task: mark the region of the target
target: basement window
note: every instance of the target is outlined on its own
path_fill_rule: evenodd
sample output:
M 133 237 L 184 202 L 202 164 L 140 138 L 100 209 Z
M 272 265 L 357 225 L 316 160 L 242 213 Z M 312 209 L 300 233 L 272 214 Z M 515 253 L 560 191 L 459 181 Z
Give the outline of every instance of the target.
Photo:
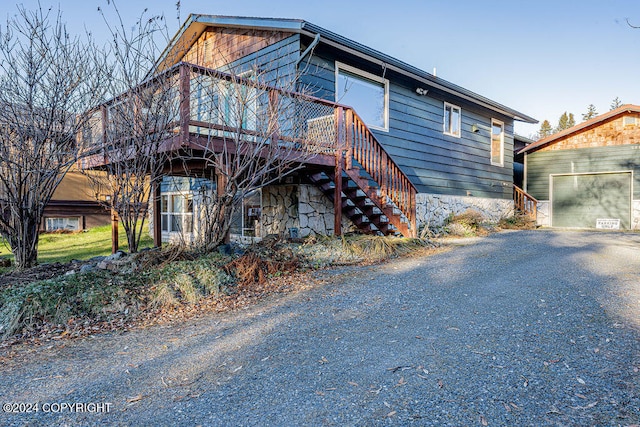
M 80 228 L 80 217 L 52 217 L 50 218 L 46 218 L 45 230 L 48 231 L 65 230 L 74 231 L 78 231 Z
M 193 199 L 191 193 L 163 193 L 161 196 L 161 228 L 164 233 L 189 233 L 193 232 Z

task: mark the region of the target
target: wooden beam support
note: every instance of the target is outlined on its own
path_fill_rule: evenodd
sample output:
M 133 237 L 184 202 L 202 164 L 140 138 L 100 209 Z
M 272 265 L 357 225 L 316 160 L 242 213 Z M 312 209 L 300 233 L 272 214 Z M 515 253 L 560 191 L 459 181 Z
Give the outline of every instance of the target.
M 153 227 L 153 233 L 154 247 L 161 248 L 162 244 L 162 227 L 161 220 L 162 222 L 161 207 L 161 187 L 159 182 L 154 182 L 152 185 Z
M 226 190 L 226 185 L 228 180 L 227 176 L 220 172 L 221 171 L 216 171 L 216 191 L 218 196 L 223 196 Z M 230 242 L 230 233 L 228 230 L 224 238 L 224 243 L 227 244 Z
M 343 151 L 345 147 L 342 130 L 343 126 L 343 111 L 342 107 L 335 108 L 336 121 L 335 119 L 337 140 L 336 142 L 334 184 L 335 182 L 334 197 L 334 234 L 339 237 L 342 233 L 341 229 L 342 219 L 342 172 L 344 168 L 344 155 Z
M 180 65 L 179 80 L 180 102 L 179 111 L 180 109 L 180 139 L 181 145 L 186 145 L 189 140 L 190 105 L 190 68 L 183 64 Z
M 112 206 L 111 210 L 112 228 L 112 254 L 115 254 L 119 249 L 119 232 L 118 228 L 119 218 L 116 210 Z

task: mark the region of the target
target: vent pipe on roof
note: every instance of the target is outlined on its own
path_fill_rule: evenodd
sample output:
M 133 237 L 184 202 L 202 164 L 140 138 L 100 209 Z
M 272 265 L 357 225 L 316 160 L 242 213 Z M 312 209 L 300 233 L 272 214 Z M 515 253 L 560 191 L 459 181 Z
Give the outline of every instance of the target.
M 434 67 L 433 70 L 433 76 L 436 77 L 437 77 L 436 72 L 436 67 Z

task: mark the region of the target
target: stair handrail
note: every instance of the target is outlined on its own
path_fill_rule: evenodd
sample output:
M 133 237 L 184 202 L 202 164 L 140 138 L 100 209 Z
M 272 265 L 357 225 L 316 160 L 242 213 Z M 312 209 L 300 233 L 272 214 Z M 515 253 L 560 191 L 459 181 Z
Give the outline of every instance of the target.
M 345 114 L 346 144 L 346 170 L 353 168 L 353 160 L 358 162 L 380 187 L 380 199 L 384 204 L 387 197 L 391 200 L 396 207 L 406 216 L 411 226 L 412 234 L 417 236 L 416 223 L 416 199 L 417 189 L 407 176 L 379 142 L 371 130 L 352 107 L 344 107 Z
M 521 188 L 514 184 L 513 185 L 514 192 L 513 194 L 515 210 L 520 212 L 533 219 L 536 219 L 537 215 L 537 208 L 538 200 L 526 192 Z

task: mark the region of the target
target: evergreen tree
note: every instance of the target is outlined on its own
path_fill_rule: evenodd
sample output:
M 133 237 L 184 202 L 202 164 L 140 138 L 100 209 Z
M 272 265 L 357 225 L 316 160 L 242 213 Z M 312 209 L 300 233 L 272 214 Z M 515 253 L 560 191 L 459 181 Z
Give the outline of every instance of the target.
M 545 119 L 542 123 L 539 131 L 538 132 L 538 139 L 542 139 L 547 137 L 553 134 L 553 129 L 549 121 Z
M 567 112 L 564 112 L 560 117 L 557 125 L 554 131 L 559 132 L 563 130 L 568 128 L 568 117 Z
M 582 118 L 584 122 L 585 121 L 597 116 L 598 112 L 597 114 L 596 107 L 592 104 L 590 104 L 586 113 L 582 114 Z
M 568 113 L 565 111 L 561 116 L 558 122 L 558 124 L 554 131 L 556 132 L 560 132 L 564 130 L 574 126 L 576 123 L 575 124 L 575 119 L 573 113 Z
M 610 110 L 613 110 L 623 105 L 623 104 L 619 98 L 620 97 L 617 97 L 612 101 Z

